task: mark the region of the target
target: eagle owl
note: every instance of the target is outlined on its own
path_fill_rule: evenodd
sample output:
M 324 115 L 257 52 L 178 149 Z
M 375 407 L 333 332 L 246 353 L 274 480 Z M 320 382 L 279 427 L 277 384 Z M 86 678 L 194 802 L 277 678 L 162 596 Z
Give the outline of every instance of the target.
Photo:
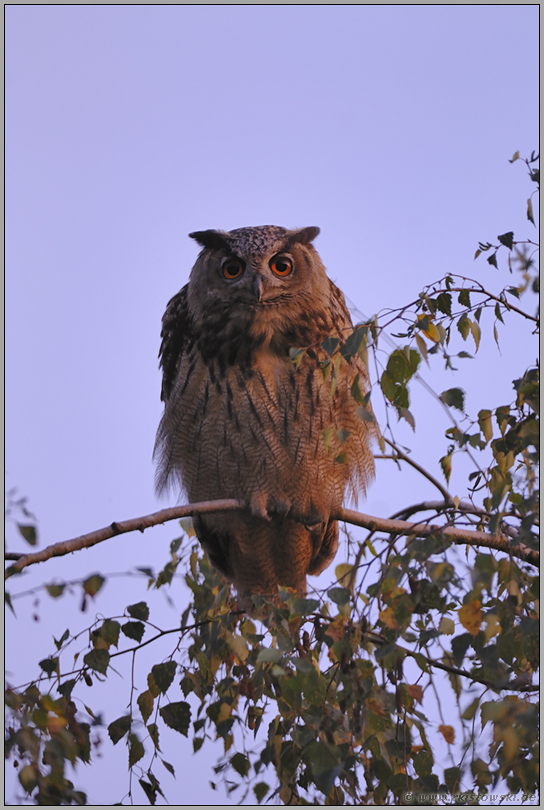
M 363 490 L 375 472 L 371 444 L 378 431 L 373 421 L 360 418 L 351 390 L 357 373 L 358 390 L 365 394 L 369 387 L 367 368 L 360 359 L 333 361 L 320 345 L 328 336 L 344 341 L 354 329 L 342 293 L 328 277 L 312 242 L 320 231 L 315 227 L 292 230 L 274 226 L 238 228 L 229 232 L 210 230 L 190 234 L 202 247 L 187 285 L 169 301 L 162 323 L 160 362 L 163 371 L 162 392 L 165 407 L 156 438 L 157 492 L 172 484 L 192 502 L 230 498 L 245 501 L 247 511 L 196 516 L 194 523 L 196 534 L 214 566 L 233 583 L 242 601 L 254 593 L 276 594 L 278 584 L 306 593 L 306 574 L 318 574 L 332 561 L 338 547 L 338 525 L 331 517 L 341 506 L 347 488 L 354 495 Z M 305 350 L 293 363 L 292 348 Z

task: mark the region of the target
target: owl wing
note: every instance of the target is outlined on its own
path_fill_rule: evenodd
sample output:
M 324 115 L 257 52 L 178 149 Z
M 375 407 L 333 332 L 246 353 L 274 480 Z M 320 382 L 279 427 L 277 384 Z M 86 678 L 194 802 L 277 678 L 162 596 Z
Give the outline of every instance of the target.
M 159 365 L 163 372 L 161 395 L 161 400 L 166 401 L 170 396 L 177 374 L 181 357 L 194 343 L 193 334 L 192 320 L 189 314 L 188 305 L 188 284 L 169 301 L 162 320 L 161 343 L 159 354 Z

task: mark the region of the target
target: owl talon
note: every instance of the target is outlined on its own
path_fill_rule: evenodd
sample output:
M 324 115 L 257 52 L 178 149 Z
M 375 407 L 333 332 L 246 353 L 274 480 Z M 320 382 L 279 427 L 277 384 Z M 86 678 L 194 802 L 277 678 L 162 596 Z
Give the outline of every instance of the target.
M 265 504 L 265 500 L 264 496 L 260 495 L 254 495 L 249 499 L 248 506 L 249 510 L 254 517 L 260 518 L 270 522 L 270 517 Z
M 286 499 L 279 500 L 270 496 L 267 502 L 267 510 L 269 517 L 281 520 L 284 520 L 288 515 L 291 508 L 291 502 Z

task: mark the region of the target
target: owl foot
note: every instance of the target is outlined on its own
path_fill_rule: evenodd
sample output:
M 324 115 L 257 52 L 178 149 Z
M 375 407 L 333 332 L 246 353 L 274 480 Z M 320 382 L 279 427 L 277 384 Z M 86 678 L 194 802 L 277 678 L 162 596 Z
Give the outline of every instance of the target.
M 254 517 L 261 518 L 268 521 L 273 520 L 284 520 L 290 512 L 291 508 L 291 501 L 286 498 L 280 498 L 273 496 L 269 496 L 265 501 L 265 496 L 258 494 L 251 497 L 248 504 L 249 510 Z

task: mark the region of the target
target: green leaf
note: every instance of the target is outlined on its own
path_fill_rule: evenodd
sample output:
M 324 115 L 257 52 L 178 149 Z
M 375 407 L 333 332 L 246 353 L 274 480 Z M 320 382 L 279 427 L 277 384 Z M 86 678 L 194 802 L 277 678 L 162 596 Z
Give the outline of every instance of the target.
M 441 458 L 440 458 L 439 462 L 446 480 L 449 483 L 452 467 L 452 454 L 450 453 Z
M 343 345 L 340 350 L 342 355 L 348 362 L 357 354 L 358 354 L 365 342 L 368 329 L 366 326 L 358 326 L 349 336 Z
M 457 322 L 457 328 L 461 335 L 464 341 L 468 336 L 470 330 L 472 322 L 468 317 L 466 313 L 463 313 Z
M 118 646 L 118 642 L 120 630 L 120 623 L 114 620 L 106 619 L 100 629 L 100 635 L 104 640 L 107 643 L 116 647 Z
M 234 769 L 240 776 L 244 777 L 248 774 L 250 767 L 250 762 L 248 757 L 241 753 L 237 753 L 230 759 L 230 763 Z
M 481 409 L 478 414 L 478 423 L 481 431 L 487 443 L 491 440 L 493 436 L 492 419 L 492 415 L 491 411 L 486 409 Z
M 452 297 L 450 293 L 443 292 L 438 295 L 436 299 L 437 309 L 443 313 L 451 316 L 451 309 Z
M 17 523 L 17 526 L 20 533 L 29 545 L 33 546 L 36 545 L 37 539 L 37 534 L 36 527 L 31 525 L 26 525 Z
M 14 616 L 16 616 L 12 603 L 11 596 L 6 590 L 4 595 L 5 603 L 9 608 L 12 612 Z
M 52 598 L 57 598 L 61 596 L 65 589 L 66 585 L 64 584 L 50 584 L 45 586 L 47 591 Z
M 140 622 L 134 621 L 132 622 L 127 622 L 121 626 L 121 630 L 127 637 L 137 641 L 139 643 L 142 639 L 145 632 L 145 625 Z
M 334 602 L 340 606 L 344 605 L 348 603 L 351 595 L 349 588 L 332 587 L 327 593 L 330 599 Z
M 462 772 L 460 768 L 454 766 L 444 770 L 444 781 L 447 787 L 451 794 L 458 794 L 460 790 L 461 781 L 462 777 Z
M 269 662 L 276 663 L 280 661 L 282 657 L 282 653 L 280 650 L 271 648 L 265 648 L 260 650 L 257 657 L 257 661 L 265 663 Z
M 159 739 L 159 733 L 157 725 L 154 723 L 147 725 L 148 732 L 156 750 L 160 752 Z
M 339 338 L 333 337 L 329 337 L 322 341 L 321 346 L 327 354 L 331 357 L 333 356 L 340 342 Z
M 171 774 L 171 775 L 175 777 L 175 771 L 173 766 L 169 763 L 164 760 L 160 759 L 163 765 Z
M 487 258 L 487 262 L 491 265 L 498 269 L 497 261 L 496 256 L 497 256 L 497 252 L 495 252 Z
M 40 661 L 39 664 L 40 668 L 49 676 L 57 672 L 59 660 L 57 656 L 53 658 L 48 658 Z
M 155 805 L 157 796 L 157 791 L 153 785 L 141 778 L 139 779 L 139 783 L 146 795 L 150 804 L 153 806 Z
M 188 703 L 181 701 L 182 702 L 171 703 L 166 705 L 159 710 L 161 716 L 166 725 L 187 737 L 191 716 L 191 710 Z
M 142 621 L 146 621 L 149 617 L 149 608 L 146 602 L 142 601 L 135 604 L 128 606 L 126 609 L 129 615 L 134 619 Z
M 114 745 L 115 745 L 129 732 L 131 725 L 131 715 L 125 715 L 110 723 L 108 727 L 108 734 Z
M 106 674 L 110 658 L 110 655 L 108 651 L 104 649 L 94 649 L 85 655 L 83 660 L 87 667 L 102 674 Z
M 30 795 L 38 784 L 37 775 L 37 771 L 35 767 L 31 765 L 25 765 L 20 769 L 18 776 L 20 782 L 24 790 Z
M 532 222 L 533 225 L 535 225 L 533 210 L 532 202 L 532 198 L 530 197 L 527 201 L 527 219 Z
M 341 760 L 341 752 L 339 748 L 333 745 L 318 741 L 314 741 L 309 743 L 302 753 L 303 760 L 310 768 L 316 785 L 319 790 L 327 796 L 330 792 L 334 784 L 335 779 L 339 776 L 343 769 L 343 763 Z
M 105 581 L 105 578 L 99 574 L 94 574 L 87 579 L 83 583 L 83 587 L 85 594 L 94 597 L 102 587 Z
M 359 405 L 366 406 L 370 395 L 370 391 L 368 394 L 364 395 L 361 390 L 360 385 L 360 374 L 358 373 L 355 377 L 351 387 L 351 395 Z
M 480 698 L 476 698 L 467 707 L 462 714 L 462 719 L 469 720 L 473 719 L 479 706 Z
M 172 683 L 176 673 L 177 665 L 175 661 L 168 661 L 168 662 L 152 666 L 151 672 L 154 680 L 157 686 L 164 695 Z
M 262 800 L 266 795 L 270 789 L 267 783 L 259 782 L 253 786 L 253 791 L 257 800 L 258 804 L 260 804 Z
M 375 422 L 375 418 L 372 412 L 366 408 L 361 406 L 357 406 L 356 411 L 357 415 L 364 421 L 372 423 Z
M 513 248 L 513 244 L 514 232 L 508 232 L 498 236 L 499 242 L 506 247 L 511 250 Z
M 59 693 L 68 700 L 69 700 L 72 691 L 76 684 L 76 679 L 71 679 L 61 684 L 57 688 Z
M 57 650 L 59 650 L 67 639 L 68 639 L 70 634 L 68 629 L 66 629 L 60 639 L 58 640 L 53 637 L 54 642 Z
M 129 735 L 129 768 L 131 768 L 145 755 L 145 751 L 144 747 L 142 743 L 139 739 L 136 734 L 133 733 Z
M 458 302 L 463 306 L 470 308 L 471 304 L 470 299 L 470 292 L 467 288 L 460 291 L 458 298 Z
M 459 388 L 451 388 L 441 393 L 439 397 L 442 402 L 449 407 L 454 407 L 463 413 L 464 413 L 464 408 L 465 392 Z
M 414 432 L 416 427 L 415 423 L 415 419 L 413 415 L 409 409 L 404 407 L 398 407 L 399 417 L 405 419 L 411 427 Z
M 146 690 L 139 695 L 137 699 L 137 704 L 143 719 L 144 723 L 146 723 L 150 716 L 152 712 L 154 703 L 153 696 L 149 690 Z
M 289 358 L 295 367 L 297 371 L 303 358 L 305 354 L 305 350 L 303 349 L 291 347 L 289 350 Z

